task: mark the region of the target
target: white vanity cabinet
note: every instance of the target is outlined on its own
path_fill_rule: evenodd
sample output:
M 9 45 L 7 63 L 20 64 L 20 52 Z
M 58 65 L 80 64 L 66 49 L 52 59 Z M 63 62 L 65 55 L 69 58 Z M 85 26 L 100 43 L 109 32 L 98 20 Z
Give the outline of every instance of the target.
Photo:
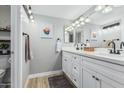
M 117 65 L 106 62 L 94 59 L 86 57 L 85 56 L 82 62 L 82 87 L 85 88 L 115 88 L 124 87 L 124 73 L 120 71 L 116 70 L 118 69 L 114 70 L 112 67 L 117 66 L 117 68 L 122 68 L 118 65 Z M 118 75 L 121 74 L 121 76 Z
M 112 88 L 116 87 L 112 84 L 115 83 L 117 82 L 112 81 L 112 80 L 101 75 L 101 78 L 97 77 L 101 74 L 99 74 L 94 71 L 90 70 L 86 68 L 83 68 L 82 71 L 83 75 L 82 73 L 83 77 L 82 75 L 82 87 L 85 88 Z
M 63 52 L 62 57 L 62 68 L 64 73 L 72 80 L 71 71 L 72 71 L 72 67 L 71 54 L 67 53 L 68 52 Z
M 98 87 L 97 84 L 97 82 L 95 78 L 96 73 L 86 68 L 82 68 L 82 87 L 85 88 L 94 88 Z
M 63 51 L 62 56 L 62 68 L 64 72 L 74 84 L 76 87 L 83 88 L 121 88 L 123 87 L 124 89 L 124 66 L 122 65 L 117 64 L 107 61 L 100 59 L 102 60 L 95 58 L 89 57 L 84 55 L 80 55 L 75 53 L 67 52 Z
M 62 68 L 64 72 L 74 84 L 76 87 L 81 87 L 81 56 L 67 52 L 63 52 L 62 55 L 62 61 L 63 59 L 62 64 Z

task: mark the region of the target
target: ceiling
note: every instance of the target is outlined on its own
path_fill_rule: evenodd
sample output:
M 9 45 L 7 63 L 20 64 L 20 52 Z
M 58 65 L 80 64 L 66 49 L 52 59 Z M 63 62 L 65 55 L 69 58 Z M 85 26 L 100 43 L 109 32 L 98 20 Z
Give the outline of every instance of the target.
M 119 20 L 122 18 L 123 18 L 124 14 L 123 12 L 124 10 L 124 6 L 119 7 L 113 8 L 113 10 L 111 12 L 107 13 L 101 13 L 101 11 L 99 12 L 94 13 L 90 18 L 92 23 L 94 24 L 101 25 L 108 23 L 110 23 L 114 21 Z
M 36 14 L 48 16 L 60 18 L 66 19 L 73 20 L 77 18 L 84 13 L 90 8 L 93 6 L 91 5 L 34 5 L 30 6 L 32 7 L 32 11 L 35 15 Z

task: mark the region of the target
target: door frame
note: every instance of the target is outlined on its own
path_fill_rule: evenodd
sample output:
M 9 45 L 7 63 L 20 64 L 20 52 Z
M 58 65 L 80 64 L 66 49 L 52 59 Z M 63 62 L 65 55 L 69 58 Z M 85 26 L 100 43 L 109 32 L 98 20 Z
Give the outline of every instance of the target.
M 21 38 L 20 23 L 20 15 L 21 17 L 20 9 L 20 5 L 11 5 L 11 87 L 13 88 L 17 88 L 21 87 L 21 68 L 20 70 L 21 66 L 21 56 L 20 58 L 21 52 L 21 45 L 20 47 L 21 42 Z

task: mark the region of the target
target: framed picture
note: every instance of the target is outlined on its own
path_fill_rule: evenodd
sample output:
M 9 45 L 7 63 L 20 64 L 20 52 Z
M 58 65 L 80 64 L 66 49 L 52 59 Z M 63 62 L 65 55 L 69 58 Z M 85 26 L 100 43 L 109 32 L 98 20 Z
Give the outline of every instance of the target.
M 53 37 L 53 25 L 51 24 L 44 24 L 42 25 L 41 26 L 41 38 L 52 39 Z

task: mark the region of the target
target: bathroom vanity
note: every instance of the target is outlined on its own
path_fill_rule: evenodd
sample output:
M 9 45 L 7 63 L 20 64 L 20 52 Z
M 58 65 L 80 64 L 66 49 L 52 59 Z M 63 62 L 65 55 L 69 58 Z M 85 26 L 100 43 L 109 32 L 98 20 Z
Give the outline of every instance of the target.
M 85 52 L 82 50 L 77 50 L 73 48 L 68 47 L 64 47 L 62 50 L 62 67 L 63 71 L 69 79 L 73 82 L 76 87 L 81 88 L 120 88 L 124 87 L 124 59 L 123 55 L 118 55 L 103 53 L 99 51 L 91 52 Z

